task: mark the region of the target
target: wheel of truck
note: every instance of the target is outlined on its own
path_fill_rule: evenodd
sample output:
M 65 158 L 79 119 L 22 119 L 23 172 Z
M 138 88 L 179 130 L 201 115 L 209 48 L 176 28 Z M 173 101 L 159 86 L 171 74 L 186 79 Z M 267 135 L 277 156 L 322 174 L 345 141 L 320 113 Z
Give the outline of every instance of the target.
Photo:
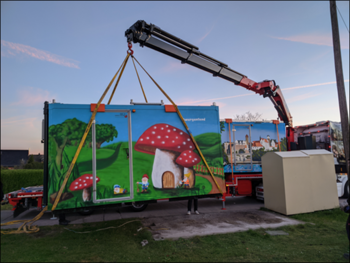
M 148 205 L 149 204 L 134 202 L 132 202 L 131 209 L 132 211 L 136 212 L 140 212 L 146 209 Z
M 85 216 L 90 215 L 95 211 L 91 209 L 85 209 L 83 210 L 78 212 L 79 214 Z
M 349 194 L 349 182 L 346 182 L 344 189 L 344 193 L 342 197 L 344 198 L 348 198 Z

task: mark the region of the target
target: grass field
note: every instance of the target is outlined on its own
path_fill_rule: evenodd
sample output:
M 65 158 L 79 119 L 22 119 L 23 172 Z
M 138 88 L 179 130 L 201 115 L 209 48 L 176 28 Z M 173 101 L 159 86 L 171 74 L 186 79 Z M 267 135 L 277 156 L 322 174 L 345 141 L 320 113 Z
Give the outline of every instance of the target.
M 3 204 L 3 202 L 1 202 L 1 210 L 12 210 L 13 206 L 10 204 Z
M 177 262 L 200 261 L 249 262 L 347 262 L 343 257 L 344 253 L 349 251 L 349 244 L 345 230 L 347 215 L 338 209 L 317 212 L 290 217 L 304 221 L 308 224 L 293 226 L 287 226 L 278 229 L 288 232 L 289 236 L 270 236 L 265 233 L 265 229 L 235 233 L 216 235 L 186 239 L 158 241 L 154 241 L 149 231 L 145 229 L 138 232 L 142 222 L 131 222 L 121 227 L 83 234 L 75 233 L 67 230 L 62 226 L 42 227 L 40 232 L 32 234 L 8 235 L 1 235 L 1 262 L 95 262 L 106 261 L 125 262 L 129 261 L 146 262 L 162 261 Z M 112 226 L 116 227 L 134 219 L 123 219 L 123 220 L 77 225 L 69 225 L 68 228 L 75 231 L 92 231 Z M 148 239 L 149 244 L 142 248 L 140 241 Z

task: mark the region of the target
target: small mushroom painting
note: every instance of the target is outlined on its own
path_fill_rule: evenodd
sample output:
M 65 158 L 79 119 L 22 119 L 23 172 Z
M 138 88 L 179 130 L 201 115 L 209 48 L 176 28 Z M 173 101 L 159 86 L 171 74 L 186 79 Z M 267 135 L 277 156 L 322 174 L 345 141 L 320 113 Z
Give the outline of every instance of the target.
M 135 150 L 143 153 L 155 155 L 153 165 L 151 178 L 152 178 L 153 187 L 160 189 L 171 189 L 182 186 L 184 178 L 188 178 L 186 181 L 185 188 L 193 188 L 195 184 L 195 173 L 193 167 L 201 161 L 200 157 L 193 151 L 195 147 L 189 135 L 180 129 L 168 124 L 160 123 L 149 127 L 139 138 L 135 146 Z
M 69 188 L 70 191 L 76 191 L 83 190 L 82 194 L 82 198 L 84 202 L 91 201 L 91 189 L 93 185 L 93 175 L 91 174 L 85 174 L 76 179 L 72 182 Z M 96 178 L 96 182 L 97 184 L 100 180 L 97 176 Z

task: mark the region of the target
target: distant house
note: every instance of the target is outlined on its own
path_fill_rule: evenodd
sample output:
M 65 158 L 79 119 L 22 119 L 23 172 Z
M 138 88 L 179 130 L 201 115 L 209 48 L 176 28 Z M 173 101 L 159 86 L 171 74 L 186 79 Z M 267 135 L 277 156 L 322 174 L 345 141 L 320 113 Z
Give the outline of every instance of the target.
M 22 164 L 26 164 L 28 160 L 28 158 L 29 150 L 1 150 L 1 166 L 10 168 L 10 169 L 14 167 L 14 166 L 18 166 Z
M 264 146 L 259 142 L 261 141 L 253 141 L 252 144 L 252 150 L 258 150 Z
M 261 136 L 259 141 L 252 141 L 252 149 L 254 150 L 258 150 L 262 148 L 265 148 L 265 152 L 266 151 L 276 150 L 278 147 L 279 143 L 277 143 L 275 139 L 270 139 L 270 137 L 271 136 L 267 135 L 267 139 L 263 138 L 261 138 Z

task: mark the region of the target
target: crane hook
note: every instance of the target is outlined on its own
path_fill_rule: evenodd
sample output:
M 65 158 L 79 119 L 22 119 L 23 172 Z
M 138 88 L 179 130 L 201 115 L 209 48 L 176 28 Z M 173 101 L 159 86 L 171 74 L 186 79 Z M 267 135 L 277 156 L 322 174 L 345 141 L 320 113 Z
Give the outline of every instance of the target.
M 128 42 L 128 47 L 129 49 L 127 51 L 128 54 L 133 55 L 134 51 L 130 48 L 132 48 L 132 43 L 130 42 Z

